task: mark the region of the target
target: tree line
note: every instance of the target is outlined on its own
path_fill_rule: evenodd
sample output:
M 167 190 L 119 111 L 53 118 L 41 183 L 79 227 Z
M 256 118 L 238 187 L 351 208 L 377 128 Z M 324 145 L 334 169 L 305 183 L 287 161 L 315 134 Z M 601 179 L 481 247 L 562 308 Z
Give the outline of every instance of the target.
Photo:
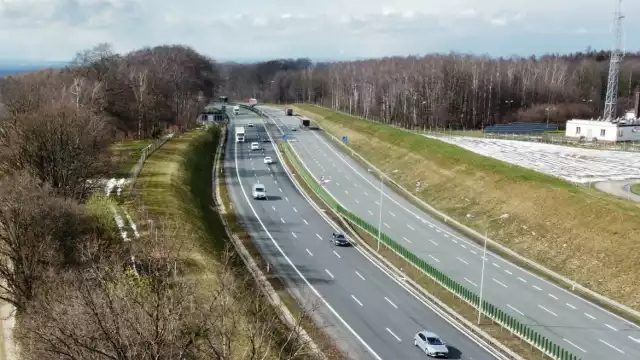
M 562 123 L 573 117 L 591 118 L 601 116 L 604 106 L 610 52 L 589 50 L 565 55 L 556 54 L 536 57 L 495 58 L 454 53 L 338 62 L 332 63 L 313 63 L 307 59 L 279 60 L 247 65 L 235 64 L 229 66 L 226 71 L 230 86 L 227 91 L 233 98 L 243 99 L 254 97 L 266 102 L 284 103 L 309 102 L 373 120 L 409 128 L 423 128 L 480 129 L 489 125 L 517 121 Z M 640 84 L 640 53 L 627 53 L 620 66 L 618 115 L 632 107 L 635 88 Z
M 159 46 L 116 55 L 106 43 L 80 52 L 68 67 L 0 78 L 0 300 L 15 307 L 14 341 L 18 344 L 20 360 L 75 359 L 81 360 L 128 359 L 256 359 L 270 358 L 297 359 L 305 348 L 299 340 L 299 328 L 283 335 L 275 312 L 247 284 L 252 280 L 231 265 L 234 257 L 223 253 L 217 276 L 220 285 L 207 291 L 205 296 L 196 278 L 185 276 L 179 255 L 186 247 L 174 233 L 143 234 L 136 242 L 136 259 L 133 267 L 129 243 L 124 243 L 114 222 L 110 200 L 96 194 L 102 187 L 100 182 L 119 166 L 109 148 L 114 141 L 125 138 L 142 139 L 158 137 L 165 133 L 185 130 L 195 126 L 197 116 L 223 86 L 220 66 L 210 59 L 185 46 Z M 287 339 L 275 354 L 273 343 L 283 337 Z

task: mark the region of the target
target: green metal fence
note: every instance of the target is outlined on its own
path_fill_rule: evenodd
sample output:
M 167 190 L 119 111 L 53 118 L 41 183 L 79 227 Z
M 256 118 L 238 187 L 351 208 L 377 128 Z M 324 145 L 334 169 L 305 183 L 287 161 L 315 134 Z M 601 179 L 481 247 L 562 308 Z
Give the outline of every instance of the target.
M 299 174 L 318 196 L 322 198 L 328 205 L 350 222 L 364 230 L 374 237 L 379 239 L 383 244 L 445 288 L 476 309 L 480 309 L 480 299 L 477 294 L 469 290 L 449 277 L 427 262 L 409 251 L 382 232 L 376 227 L 364 221 L 340 205 L 304 168 L 288 143 L 284 143 L 283 149 L 288 158 Z M 483 314 L 529 343 L 549 356 L 559 360 L 579 360 L 579 358 L 504 312 L 497 307 L 483 300 L 481 305 Z

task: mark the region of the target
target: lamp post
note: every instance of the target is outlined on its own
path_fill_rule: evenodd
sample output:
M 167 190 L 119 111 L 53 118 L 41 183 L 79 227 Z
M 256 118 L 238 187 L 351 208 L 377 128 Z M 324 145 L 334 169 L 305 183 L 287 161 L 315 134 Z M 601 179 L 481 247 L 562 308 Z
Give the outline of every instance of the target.
M 383 191 L 384 182 L 384 175 L 380 170 L 380 191 L 379 212 L 379 217 L 378 232 L 377 251 L 381 250 L 380 249 L 381 237 L 382 213 Z M 399 169 L 394 169 L 396 170 L 391 171 L 391 173 L 397 173 Z
M 508 212 L 495 218 L 489 219 L 485 218 L 485 231 L 483 251 L 481 277 L 479 298 L 478 319 L 477 324 L 480 325 L 483 312 L 483 289 L 484 277 L 485 265 L 487 257 L 487 244 L 488 230 L 489 222 L 497 220 L 504 219 L 509 217 Z
M 383 185 L 384 187 L 383 180 L 384 178 L 382 174 L 380 174 L 380 192 L 379 211 L 379 215 L 378 234 L 377 251 L 380 252 L 381 234 L 382 216 L 382 212 L 383 192 Z
M 548 128 L 550 115 L 550 111 L 553 110 L 555 110 L 555 107 L 548 107 L 544 109 L 547 111 L 547 118 L 546 120 L 547 130 Z

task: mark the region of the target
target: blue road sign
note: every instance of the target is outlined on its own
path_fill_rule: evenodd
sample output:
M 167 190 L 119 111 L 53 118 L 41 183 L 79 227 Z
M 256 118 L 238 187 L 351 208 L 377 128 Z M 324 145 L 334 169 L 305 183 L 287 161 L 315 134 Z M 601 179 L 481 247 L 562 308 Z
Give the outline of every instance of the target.
M 342 140 L 345 144 L 346 142 L 347 144 L 348 138 L 347 136 L 343 136 L 342 139 Z
M 283 137 L 283 138 L 285 141 L 288 140 L 288 135 L 285 134 Z

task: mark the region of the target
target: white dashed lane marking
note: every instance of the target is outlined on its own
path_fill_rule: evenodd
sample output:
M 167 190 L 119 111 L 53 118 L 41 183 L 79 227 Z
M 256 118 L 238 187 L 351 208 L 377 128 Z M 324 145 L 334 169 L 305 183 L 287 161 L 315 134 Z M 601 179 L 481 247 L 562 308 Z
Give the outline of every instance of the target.
M 385 296 L 385 300 L 390 303 L 393 307 L 397 309 L 398 308 L 391 300 L 386 297 Z
M 541 305 L 538 305 L 538 307 L 553 315 L 557 317 L 558 315 L 555 313 L 546 308 Z
M 625 354 L 623 353 L 625 352 L 616 347 L 603 340 L 599 339 L 598 339 L 599 341 L 613 349 L 621 353 L 621 354 Z
M 508 286 L 503 283 L 499 281 L 494 278 L 493 279 L 494 281 L 504 287 L 507 288 L 507 287 Z
M 476 284 L 470 280 L 465 277 L 464 280 L 468 282 L 474 286 L 478 287 L 477 286 L 477 284 Z
M 519 310 L 512 306 L 508 304 L 507 305 L 509 308 L 523 316 L 524 316 L 524 313 L 523 313 Z
M 586 353 L 586 350 L 583 349 L 572 342 L 564 338 L 563 339 L 563 340 L 571 345 L 585 353 Z

